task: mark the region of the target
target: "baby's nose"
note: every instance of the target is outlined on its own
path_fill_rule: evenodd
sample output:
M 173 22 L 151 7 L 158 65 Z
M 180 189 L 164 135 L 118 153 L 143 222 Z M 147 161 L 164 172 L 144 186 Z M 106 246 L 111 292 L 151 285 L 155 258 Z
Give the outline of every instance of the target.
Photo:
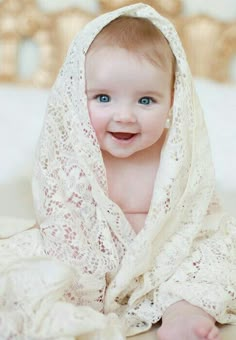
M 128 108 L 120 108 L 114 113 L 113 118 L 116 122 L 129 123 L 135 123 L 137 119 L 135 114 L 131 108 L 127 107 Z

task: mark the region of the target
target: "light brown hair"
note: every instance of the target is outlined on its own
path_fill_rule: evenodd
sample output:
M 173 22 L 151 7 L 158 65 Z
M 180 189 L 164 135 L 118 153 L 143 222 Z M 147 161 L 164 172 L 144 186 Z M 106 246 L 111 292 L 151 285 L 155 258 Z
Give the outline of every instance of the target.
M 162 67 L 171 74 L 174 82 L 175 72 L 175 58 L 167 40 L 158 28 L 149 20 L 145 18 L 126 16 L 120 16 L 103 28 L 92 43 L 88 51 L 93 50 L 106 46 L 123 48 L 141 57 L 144 57 L 156 66 Z

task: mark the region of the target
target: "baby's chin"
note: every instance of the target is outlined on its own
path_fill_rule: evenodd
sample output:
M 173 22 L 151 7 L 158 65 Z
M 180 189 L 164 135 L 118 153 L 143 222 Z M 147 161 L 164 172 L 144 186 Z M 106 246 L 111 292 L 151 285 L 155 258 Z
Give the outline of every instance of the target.
M 138 151 L 134 152 L 127 153 L 123 154 L 125 153 L 114 152 L 110 152 L 106 150 L 101 150 L 102 152 L 103 157 L 109 158 L 107 157 L 111 158 L 122 159 L 120 160 L 124 159 L 124 160 L 129 158 L 138 153 Z
M 125 151 L 127 152 L 117 151 L 101 150 L 102 152 L 103 157 L 110 158 L 118 159 L 123 160 L 128 160 L 133 158 L 137 158 L 140 156 L 144 157 L 143 156 L 143 155 L 149 148 L 145 149 L 135 150 L 130 151 L 130 150 Z

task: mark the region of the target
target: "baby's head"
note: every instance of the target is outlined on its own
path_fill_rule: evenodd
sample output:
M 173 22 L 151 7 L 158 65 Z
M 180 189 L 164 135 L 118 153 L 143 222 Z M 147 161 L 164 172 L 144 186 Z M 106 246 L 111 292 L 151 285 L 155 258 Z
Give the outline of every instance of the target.
M 121 16 L 111 22 L 101 30 L 101 31 L 96 37 L 90 46 L 88 53 L 91 53 L 99 49 L 106 47 L 116 48 L 118 47 L 124 49 L 140 58 L 144 58 L 154 65 L 162 68 L 172 76 L 172 84 L 174 84 L 175 76 L 175 58 L 170 47 L 168 42 L 160 30 L 148 19 L 139 17 Z
M 125 16 L 121 16 L 104 27 L 91 44 L 86 56 L 86 89 L 90 118 L 98 139 L 101 149 L 117 157 L 125 158 L 135 153 L 149 148 L 154 145 L 158 149 L 161 143 L 166 121 L 172 105 L 173 91 L 175 76 L 175 59 L 168 42 L 158 28 L 147 19 Z

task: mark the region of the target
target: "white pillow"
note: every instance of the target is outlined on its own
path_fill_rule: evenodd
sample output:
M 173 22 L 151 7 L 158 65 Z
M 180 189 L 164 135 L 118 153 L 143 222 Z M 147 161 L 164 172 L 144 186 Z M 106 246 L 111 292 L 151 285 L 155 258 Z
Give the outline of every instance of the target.
M 215 167 L 216 175 L 217 187 L 226 209 L 232 214 L 236 216 L 236 159 L 235 155 L 236 145 L 236 84 L 223 84 L 204 79 L 195 79 L 195 85 L 205 114 L 205 118 L 208 130 L 212 151 L 212 155 Z
M 25 88 L 17 86 L 7 85 L 0 85 L 0 101 L 1 105 L 0 116 L 0 162 L 1 166 L 0 171 L 0 216 L 10 216 L 26 218 L 32 218 L 34 215 L 32 202 L 31 183 L 32 168 L 36 143 L 42 126 L 43 119 L 45 112 L 48 95 L 48 90 Z

